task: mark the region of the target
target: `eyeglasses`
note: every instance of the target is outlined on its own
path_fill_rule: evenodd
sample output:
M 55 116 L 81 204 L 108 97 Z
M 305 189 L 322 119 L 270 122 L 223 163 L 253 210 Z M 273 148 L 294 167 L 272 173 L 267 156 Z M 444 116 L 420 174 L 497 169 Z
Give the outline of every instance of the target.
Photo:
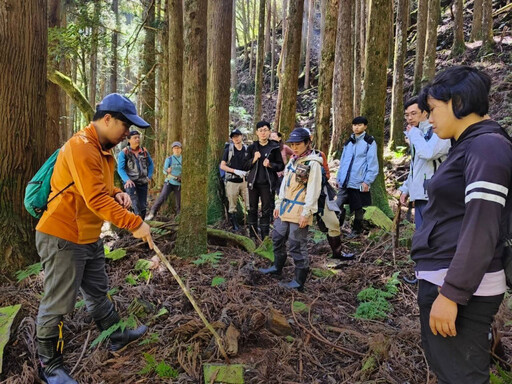
M 417 111 L 413 111 L 409 113 L 405 113 L 404 116 L 405 118 L 412 117 L 416 116 L 418 113 Z
M 260 128 L 256 130 L 258 131 L 256 132 L 261 133 L 267 132 L 271 131 L 267 128 Z

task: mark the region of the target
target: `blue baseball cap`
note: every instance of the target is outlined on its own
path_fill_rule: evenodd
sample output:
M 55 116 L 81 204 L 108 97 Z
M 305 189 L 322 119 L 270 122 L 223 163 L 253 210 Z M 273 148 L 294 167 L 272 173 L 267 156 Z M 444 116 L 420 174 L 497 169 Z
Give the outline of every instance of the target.
M 295 128 L 291 133 L 287 141 L 286 142 L 292 143 L 301 142 L 307 139 L 309 140 L 310 138 L 310 134 L 306 129 L 302 128 Z
M 146 128 L 151 125 L 138 116 L 135 105 L 128 98 L 117 93 L 113 93 L 108 95 L 97 105 L 96 110 L 99 111 L 117 112 L 122 114 L 131 124 L 136 126 L 140 128 Z

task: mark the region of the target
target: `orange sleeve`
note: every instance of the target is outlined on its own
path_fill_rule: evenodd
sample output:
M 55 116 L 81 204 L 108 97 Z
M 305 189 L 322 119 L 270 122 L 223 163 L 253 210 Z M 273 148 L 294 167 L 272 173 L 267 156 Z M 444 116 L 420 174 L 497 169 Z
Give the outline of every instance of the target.
M 330 172 L 326 156 L 323 152 L 320 152 L 323 160 L 323 167 L 325 171 L 327 179 L 329 180 L 330 178 Z
M 69 149 L 65 154 L 67 163 L 76 187 L 83 198 L 88 208 L 95 214 L 102 219 L 110 222 L 119 227 L 133 231 L 139 227 L 142 223 L 142 219 L 119 205 L 110 193 L 105 181 L 110 179 L 113 186 L 113 174 L 105 174 L 105 164 L 107 161 L 93 144 L 89 143 L 78 144 L 70 142 Z M 112 190 L 121 190 L 112 188 Z

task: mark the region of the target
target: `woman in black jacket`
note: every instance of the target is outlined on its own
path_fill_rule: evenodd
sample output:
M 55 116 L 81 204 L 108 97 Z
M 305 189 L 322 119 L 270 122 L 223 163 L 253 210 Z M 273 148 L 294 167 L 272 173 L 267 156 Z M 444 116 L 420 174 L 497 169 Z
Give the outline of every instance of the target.
M 511 207 L 512 145 L 505 131 L 488 116 L 490 77 L 474 68 L 459 65 L 437 75 L 433 82 L 424 88 L 419 97 L 419 107 L 427 111 L 435 133 L 442 139 L 452 139 L 452 147 L 447 157 L 428 184 L 429 202 L 425 209 L 423 226 L 417 231 L 413 239 L 412 254 L 419 283 L 418 300 L 420 315 L 422 343 L 429 365 L 437 375 L 439 383 L 489 383 L 490 327 L 506 290 L 505 274 L 502 263 L 503 245 L 500 239 L 504 234 L 506 218 L 510 215 Z

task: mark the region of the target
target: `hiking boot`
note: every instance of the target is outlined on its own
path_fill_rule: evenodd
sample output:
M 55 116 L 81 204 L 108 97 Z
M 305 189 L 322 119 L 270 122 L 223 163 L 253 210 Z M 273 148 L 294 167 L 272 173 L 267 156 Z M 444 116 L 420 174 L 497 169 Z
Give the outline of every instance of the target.
M 40 361 L 39 376 L 43 383 L 50 384 L 78 384 L 78 382 L 69 375 L 68 370 L 64 365 L 62 353 L 64 344 L 62 337 L 44 338 L 38 338 L 38 354 Z
M 238 231 L 239 230 L 238 221 L 237 223 L 236 213 L 228 213 L 228 216 L 231 224 L 234 231 Z
M 307 268 L 295 268 L 295 278 L 291 281 L 287 283 L 279 283 L 279 285 L 285 288 L 298 290 L 299 292 L 303 292 L 304 288 L 304 284 L 306 280 L 309 269 Z
M 337 259 L 342 259 L 342 243 L 341 236 L 336 236 L 332 237 L 327 235 L 327 239 L 332 251 L 332 258 Z
M 110 342 L 109 351 L 119 351 L 125 347 L 129 344 L 137 340 L 143 336 L 148 330 L 147 326 L 143 325 L 134 330 L 129 330 L 125 328 L 124 330 L 117 330 L 109 336 Z M 104 331 L 115 325 L 119 323 L 121 319 L 119 315 L 116 310 L 112 310 L 109 314 L 103 318 L 95 321 L 100 331 Z

